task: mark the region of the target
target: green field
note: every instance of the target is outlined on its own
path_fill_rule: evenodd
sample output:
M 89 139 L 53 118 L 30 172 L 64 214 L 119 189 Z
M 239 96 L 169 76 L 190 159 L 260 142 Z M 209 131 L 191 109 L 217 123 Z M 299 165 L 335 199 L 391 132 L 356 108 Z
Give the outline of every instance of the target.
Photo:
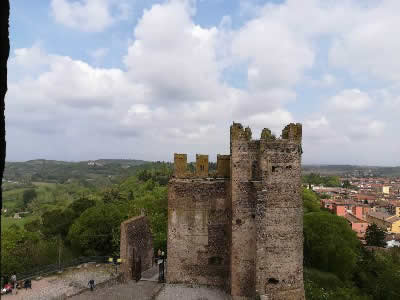
M 56 183 L 44 182 L 32 182 L 32 184 L 38 187 L 49 187 L 54 188 L 56 185 Z
M 23 228 L 24 224 L 38 218 L 37 216 L 29 216 L 19 219 L 15 219 L 11 217 L 7 217 L 1 216 L 1 226 L 2 230 L 6 230 L 8 228 L 12 225 L 15 224 L 22 228 Z

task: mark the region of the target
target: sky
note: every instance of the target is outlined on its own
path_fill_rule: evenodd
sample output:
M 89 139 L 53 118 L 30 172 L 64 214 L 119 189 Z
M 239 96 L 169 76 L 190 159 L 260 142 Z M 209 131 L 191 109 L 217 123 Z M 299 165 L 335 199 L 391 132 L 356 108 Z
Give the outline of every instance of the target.
M 284 126 L 292 122 L 303 124 L 303 164 L 349 164 L 395 166 L 400 165 L 400 38 L 398 34 L 400 0 L 291 0 L 281 1 L 239 0 L 49 0 L 34 1 L 12 0 L 11 4 L 10 34 L 11 50 L 8 66 L 8 91 L 6 95 L 6 121 L 7 161 L 22 161 L 39 158 L 74 161 L 114 158 L 173 161 L 173 153 L 186 153 L 193 162 L 196 153 L 209 155 L 210 161 L 216 161 L 216 154 L 229 154 L 229 128 L 233 121 L 252 127 L 253 139 L 258 139 L 262 129 L 268 127 L 279 137 Z

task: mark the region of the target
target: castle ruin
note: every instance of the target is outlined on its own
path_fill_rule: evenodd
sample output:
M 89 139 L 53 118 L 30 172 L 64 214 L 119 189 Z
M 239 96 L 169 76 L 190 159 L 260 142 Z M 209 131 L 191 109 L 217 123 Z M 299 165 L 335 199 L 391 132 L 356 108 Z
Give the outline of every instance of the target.
M 303 209 L 301 197 L 301 149 L 302 129 L 301 124 L 289 124 L 283 129 L 281 138 L 275 138 L 269 129 L 263 129 L 260 140 L 253 140 L 250 128 L 243 128 L 241 124 L 233 123 L 230 129 L 230 155 L 218 155 L 216 174 L 208 174 L 208 155 L 196 155 L 196 169 L 194 174 L 187 171 L 187 154 L 175 154 L 174 158 L 175 166 L 174 175 L 169 182 L 168 195 L 168 248 L 167 283 L 178 283 L 201 284 L 222 287 L 231 294 L 234 300 L 254 299 L 258 296 L 264 300 L 297 300 L 304 299 L 303 271 Z

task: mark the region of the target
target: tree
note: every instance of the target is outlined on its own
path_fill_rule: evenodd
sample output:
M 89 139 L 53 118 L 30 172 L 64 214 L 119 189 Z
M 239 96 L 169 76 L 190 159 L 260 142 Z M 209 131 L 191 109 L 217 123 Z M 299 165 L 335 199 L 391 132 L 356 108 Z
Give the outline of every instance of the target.
M 29 232 L 36 232 L 40 231 L 42 225 L 39 219 L 35 219 L 31 221 L 24 224 L 24 229 Z
M 80 198 L 76 200 L 67 207 L 72 210 L 74 214 L 74 219 L 78 217 L 87 209 L 94 206 L 96 203 L 96 201 L 85 196 L 81 196 Z
M 337 176 L 325 176 L 327 177 L 323 177 L 324 185 L 328 187 L 340 187 L 341 185 L 340 178 Z
M 1 243 L 1 260 L 2 274 L 9 274 L 12 272 L 20 272 L 25 271 L 31 267 L 32 267 L 32 256 L 35 256 L 36 249 L 39 242 L 39 237 L 37 233 L 33 233 L 23 230 L 19 229 L 15 229 L 10 227 L 2 232 Z
M 304 209 L 304 213 L 312 212 L 316 212 L 320 211 L 320 205 L 318 197 L 313 191 L 305 188 L 303 188 L 302 193 L 303 205 Z
M 25 209 L 29 203 L 35 198 L 37 197 L 37 194 L 35 190 L 33 189 L 28 189 L 23 192 L 23 202 Z
M 364 291 L 365 294 L 371 295 L 372 299 L 380 299 L 385 300 L 400 299 L 400 249 L 395 247 L 389 249 L 386 251 L 371 251 L 364 248 L 361 252 L 361 257 L 357 266 L 357 271 L 354 277 L 354 281 L 357 286 Z
M 352 186 L 349 181 L 350 180 L 344 180 L 342 186 L 344 188 L 349 188 L 347 189 L 352 188 Z
M 365 238 L 367 245 L 370 246 L 385 247 L 386 245 L 385 239 L 386 235 L 386 231 L 382 229 L 375 224 L 371 224 L 366 228 Z
M 113 241 L 114 236 L 119 234 L 119 229 L 124 216 L 119 207 L 115 204 L 99 204 L 86 210 L 72 225 L 69 231 L 67 239 L 69 240 L 74 248 L 78 249 L 88 255 L 111 255 L 116 249 L 116 245 Z
M 354 272 L 358 260 L 359 250 L 361 246 L 355 232 L 354 233 L 344 218 L 325 212 L 313 212 L 304 215 L 304 262 L 307 267 L 317 268 L 319 270 L 333 273 L 343 280 L 350 279 Z
M 150 171 L 146 170 L 141 170 L 143 171 L 138 172 L 137 176 L 139 180 L 140 180 L 144 182 L 152 178 L 152 173 Z
M 64 210 L 58 209 L 45 212 L 42 216 L 42 230 L 43 234 L 49 237 L 61 236 L 64 240 L 68 233 L 70 227 L 73 221 L 74 214 L 72 210 L 68 209 Z
M 103 195 L 103 202 L 106 204 L 112 203 L 112 202 L 124 200 L 124 199 L 120 193 L 116 188 L 112 188 L 107 190 L 106 190 Z

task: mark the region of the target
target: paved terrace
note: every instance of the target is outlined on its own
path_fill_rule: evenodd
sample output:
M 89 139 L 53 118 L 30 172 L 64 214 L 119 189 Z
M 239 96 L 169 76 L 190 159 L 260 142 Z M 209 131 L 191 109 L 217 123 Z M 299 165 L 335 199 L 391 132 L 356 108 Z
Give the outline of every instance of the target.
M 170 300 L 177 300 L 181 299 L 190 300 L 231 300 L 231 296 L 218 289 L 195 285 L 187 285 L 179 284 L 175 285 L 163 284 L 158 283 L 158 265 L 142 273 L 142 279 L 138 282 L 132 281 L 122 284 L 116 284 L 109 286 L 97 286 L 93 292 L 87 289 L 87 284 L 90 279 L 94 279 L 97 284 L 105 282 L 114 279 L 116 275 L 114 266 L 101 264 L 89 264 L 91 263 L 68 269 L 61 274 L 43 278 L 39 280 L 32 280 L 32 289 L 19 289 L 17 295 L 8 294 L 1 297 L 1 299 L 8 300 L 62 300 L 66 299 L 77 300 Z
M 32 280 L 32 289 L 19 289 L 17 294 L 12 294 L 2 295 L 1 299 L 8 300 L 25 300 L 64 299 L 79 292 L 88 287 L 88 282 L 91 278 L 95 280 L 96 284 L 108 281 L 116 277 L 116 271 L 115 266 L 104 264 L 87 263 L 66 270 L 62 273 L 47 277 L 42 278 L 39 280 Z

